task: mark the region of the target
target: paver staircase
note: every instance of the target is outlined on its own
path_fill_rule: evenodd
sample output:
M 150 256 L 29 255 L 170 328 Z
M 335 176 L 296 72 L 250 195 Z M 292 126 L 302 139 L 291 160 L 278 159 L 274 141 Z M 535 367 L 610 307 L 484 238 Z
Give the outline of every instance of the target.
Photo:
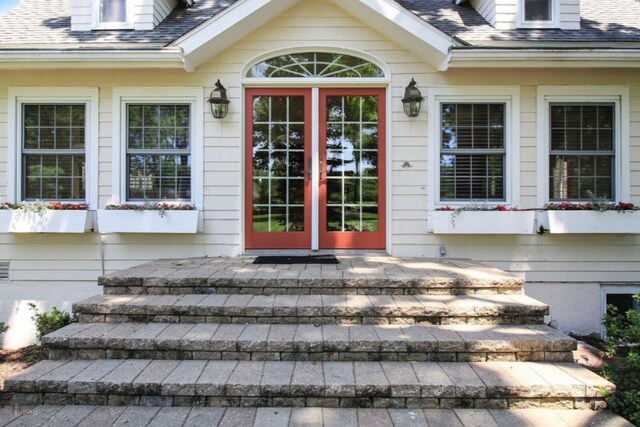
M 421 259 L 343 257 L 340 265 L 253 265 L 251 259 L 201 259 L 157 261 L 100 278 L 105 293 L 73 305 L 81 320 L 42 339 L 49 348 L 51 357 L 6 382 L 16 404 L 259 407 L 394 408 L 482 408 L 499 409 L 534 408 L 603 409 L 602 390 L 613 391 L 613 385 L 571 361 L 576 341 L 543 324 L 548 307 L 522 294 L 523 281 L 496 269 L 466 261 L 437 262 Z

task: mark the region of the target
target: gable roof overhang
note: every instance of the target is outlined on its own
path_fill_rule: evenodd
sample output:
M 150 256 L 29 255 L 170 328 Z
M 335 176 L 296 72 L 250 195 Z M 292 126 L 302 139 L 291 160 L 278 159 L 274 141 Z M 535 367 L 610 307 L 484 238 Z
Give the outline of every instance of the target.
M 267 23 L 300 1 L 296 0 L 241 0 L 174 42 L 170 46 L 180 47 L 184 54 L 184 62 L 186 71 L 192 71 L 220 52 L 237 42 L 254 30 Z M 391 0 L 330 0 L 336 5 L 357 18 L 367 23 L 387 37 L 410 50 L 424 60 L 439 68 L 446 62 L 450 50 L 456 43 L 454 39 L 418 17 Z
M 111 69 L 123 68 L 128 69 L 154 68 L 171 69 L 184 69 L 183 52 L 178 48 L 142 49 L 94 49 L 78 48 L 64 49 L 0 49 L 0 69 L 48 69 L 81 68 L 88 69 L 92 68 Z
M 453 48 L 448 61 L 448 68 L 636 68 L 640 67 L 640 48 L 578 48 L 574 47 L 560 48 L 527 48 Z

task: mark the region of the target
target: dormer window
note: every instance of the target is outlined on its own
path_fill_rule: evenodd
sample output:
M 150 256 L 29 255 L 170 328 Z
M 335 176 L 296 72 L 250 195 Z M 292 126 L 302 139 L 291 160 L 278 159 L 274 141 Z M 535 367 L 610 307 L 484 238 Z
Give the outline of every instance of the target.
M 524 0 L 524 22 L 547 22 L 552 21 L 552 0 Z
M 131 0 L 94 0 L 92 15 L 93 29 L 124 29 L 133 28 L 133 14 L 131 10 Z
M 519 0 L 517 19 L 517 28 L 557 28 L 559 25 L 559 7 L 557 0 Z

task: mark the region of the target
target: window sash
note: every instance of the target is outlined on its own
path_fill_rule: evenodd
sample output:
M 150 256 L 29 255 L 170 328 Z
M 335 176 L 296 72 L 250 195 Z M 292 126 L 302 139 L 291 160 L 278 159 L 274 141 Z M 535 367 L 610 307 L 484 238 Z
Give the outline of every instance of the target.
M 108 24 L 111 23 L 127 23 L 127 0 L 100 0 L 99 5 L 99 22 Z
M 523 0 L 523 4 L 524 8 L 522 16 L 524 22 L 549 22 L 553 21 L 553 0 Z
M 506 136 L 507 104 L 500 102 L 481 103 L 477 102 L 441 102 L 440 107 L 440 192 L 439 199 L 443 202 L 470 201 L 476 200 L 493 201 L 506 201 L 506 167 L 507 163 Z M 471 114 L 462 119 L 459 118 L 460 107 L 471 107 Z M 465 147 L 460 149 L 458 140 L 461 133 L 466 135 Z M 476 106 L 486 107 L 486 122 L 484 118 L 484 111 L 480 110 L 480 118 L 476 117 Z M 499 116 L 492 116 L 492 107 L 502 107 L 494 111 Z M 443 138 L 444 133 L 451 137 L 446 143 Z M 491 169 L 497 169 L 500 174 L 492 174 Z M 453 118 L 450 111 L 444 112 L 454 106 Z M 492 140 L 493 134 L 500 137 Z M 492 143 L 501 147 L 491 147 Z
M 193 172 L 192 157 L 192 105 L 184 103 L 133 103 L 126 103 L 126 129 L 125 133 L 126 147 L 125 153 L 126 167 L 126 200 L 131 201 L 161 200 L 182 201 L 189 201 L 193 198 L 192 189 Z M 132 108 L 137 108 L 139 117 L 132 117 Z M 169 143 L 162 147 L 163 139 Z M 185 106 L 187 113 L 185 118 L 184 113 Z M 179 108 L 183 113 L 178 114 Z M 133 138 L 132 131 L 136 133 Z M 173 108 L 173 114 L 169 113 Z
M 86 199 L 86 151 L 88 131 L 87 126 L 87 106 L 83 103 L 21 103 L 21 198 L 28 201 L 45 200 L 81 201 Z
M 549 174 L 547 178 L 549 182 L 548 196 L 550 201 L 586 200 L 597 198 L 615 200 L 616 176 L 616 157 L 615 153 L 616 129 L 616 108 L 614 103 L 594 103 L 549 103 Z M 595 143 L 595 149 L 580 149 L 585 146 L 585 133 L 592 133 L 596 137 L 587 144 L 592 148 Z M 570 108 L 579 108 L 579 124 L 574 117 L 570 118 L 566 110 Z M 595 117 L 585 118 L 585 109 L 597 107 Z M 560 143 L 566 148 L 569 144 L 569 133 L 572 138 L 572 149 L 552 148 Z M 605 108 L 609 110 L 603 124 L 599 108 Z M 561 119 L 556 113 L 558 108 L 563 108 Z M 605 142 L 601 143 L 601 135 L 605 135 Z M 596 149 L 601 146 L 605 149 Z

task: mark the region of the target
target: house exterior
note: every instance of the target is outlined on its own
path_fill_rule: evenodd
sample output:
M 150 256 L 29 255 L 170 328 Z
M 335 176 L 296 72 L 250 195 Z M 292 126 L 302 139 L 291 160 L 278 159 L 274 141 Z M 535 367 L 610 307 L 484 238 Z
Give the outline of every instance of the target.
M 13 203 L 41 200 L 88 204 L 88 212 L 24 213 L 27 223 L 51 221 L 49 229 L 11 226 L 10 211 L 0 215 L 0 260 L 4 271 L 0 319 L 17 326 L 30 317 L 24 302 L 34 300 L 64 308 L 72 301 L 98 293 L 95 277 L 157 258 L 232 257 L 263 251 L 377 251 L 399 257 L 469 258 L 524 276 L 527 294 L 551 305 L 552 321 L 562 330 L 583 334 L 598 333 L 605 302 L 625 301 L 640 288 L 640 212 L 562 212 L 564 217 L 537 210 L 550 202 L 584 202 L 593 195 L 614 202 L 640 203 L 640 4 L 633 0 L 343 0 L 201 0 L 190 5 L 173 0 L 22 0 L 20 5 L 0 16 L 0 199 Z M 195 211 L 103 211 L 107 205 L 158 202 L 193 204 Z M 224 118 L 214 118 L 208 101 L 218 79 L 226 89 L 228 112 Z M 406 115 L 403 100 L 412 78 L 425 101 L 416 117 Z M 526 211 L 490 212 L 437 210 L 472 205 L 518 207 Z M 9 331 L 5 346 L 22 339 Z

